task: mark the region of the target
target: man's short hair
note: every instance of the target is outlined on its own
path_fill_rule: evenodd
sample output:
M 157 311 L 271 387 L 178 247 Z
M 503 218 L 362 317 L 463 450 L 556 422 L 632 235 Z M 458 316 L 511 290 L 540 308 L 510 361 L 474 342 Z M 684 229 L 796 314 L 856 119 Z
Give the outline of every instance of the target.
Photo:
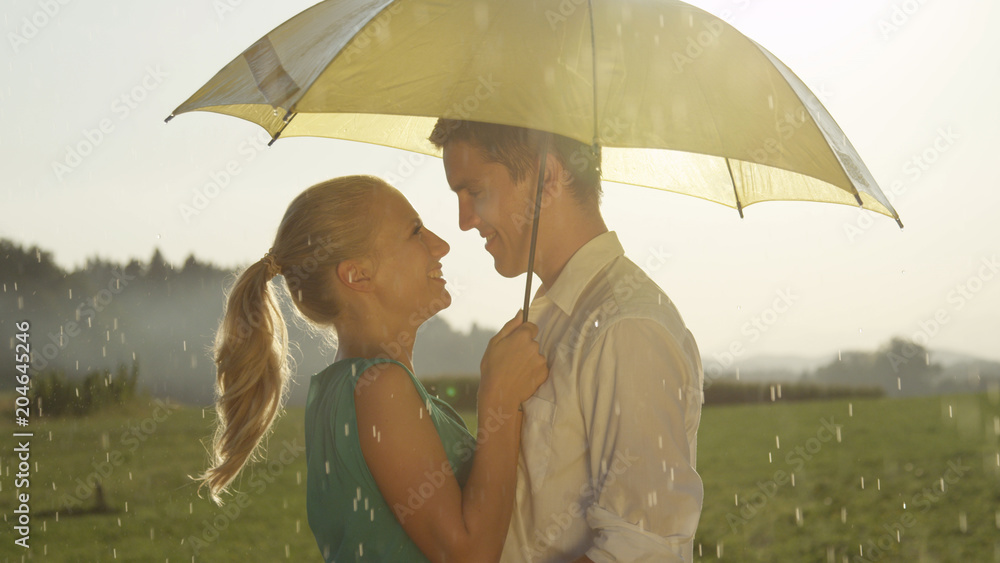
M 508 171 L 513 181 L 518 182 L 524 180 L 531 171 L 538 157 L 540 142 L 545 137 L 541 131 L 521 127 L 470 121 L 440 118 L 435 125 L 429 139 L 437 148 L 442 149 L 451 142 L 464 142 L 479 149 L 486 160 L 502 164 Z M 574 197 L 581 203 L 599 205 L 602 192 L 600 178 L 600 149 L 560 135 L 552 134 L 550 150 L 561 162 L 563 166 L 572 176 L 571 186 Z

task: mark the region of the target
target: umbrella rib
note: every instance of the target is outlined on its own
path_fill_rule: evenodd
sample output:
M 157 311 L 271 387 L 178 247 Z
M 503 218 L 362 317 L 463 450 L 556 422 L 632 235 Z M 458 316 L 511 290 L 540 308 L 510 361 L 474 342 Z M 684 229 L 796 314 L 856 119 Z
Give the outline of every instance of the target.
M 597 98 L 598 94 L 597 85 L 597 57 L 596 42 L 597 40 L 595 32 L 593 0 L 588 0 L 589 15 L 590 19 L 592 58 L 592 72 L 593 76 L 592 83 L 593 115 L 593 145 L 595 149 L 599 146 L 599 131 L 600 129 L 598 121 L 598 103 Z
M 269 147 L 275 143 L 285 129 L 290 123 L 299 113 L 294 113 L 293 114 L 291 110 L 287 110 L 281 128 L 276 132 L 272 138 L 267 144 Z
M 737 191 L 735 177 L 732 168 L 731 163 L 731 159 L 724 157 L 730 176 L 733 189 L 735 202 L 741 219 L 744 218 L 742 207 L 742 203 L 740 202 L 739 195 Z

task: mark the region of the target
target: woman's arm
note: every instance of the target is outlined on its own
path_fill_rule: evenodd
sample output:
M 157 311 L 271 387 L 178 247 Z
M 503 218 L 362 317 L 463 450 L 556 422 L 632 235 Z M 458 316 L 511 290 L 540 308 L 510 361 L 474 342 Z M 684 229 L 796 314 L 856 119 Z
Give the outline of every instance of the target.
M 465 488 L 460 488 L 450 468 L 444 448 L 423 402 L 405 370 L 397 365 L 382 365 L 368 385 L 358 387 L 355 397 L 359 436 L 365 460 L 382 494 L 409 536 L 431 561 L 457 563 L 499 560 L 513 507 L 521 416 L 517 407 L 545 378 L 548 372 L 533 340 L 536 328 L 528 326 L 518 330 L 503 330 L 494 338 L 483 362 L 483 378 L 479 395 L 478 444 Z

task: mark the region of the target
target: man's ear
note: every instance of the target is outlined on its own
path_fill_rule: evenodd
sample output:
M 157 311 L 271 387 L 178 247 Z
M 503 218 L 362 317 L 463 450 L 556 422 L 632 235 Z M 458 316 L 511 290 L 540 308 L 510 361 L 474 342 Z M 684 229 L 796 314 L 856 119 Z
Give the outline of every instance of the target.
M 547 198 L 560 197 L 565 196 L 573 180 L 573 176 L 566 167 L 556 155 L 549 151 L 546 157 L 546 164 L 543 197 Z M 531 186 L 537 187 L 537 174 Z
M 354 291 L 369 292 L 373 290 L 373 281 L 374 265 L 372 261 L 367 259 L 360 259 L 346 260 L 337 265 L 337 275 L 341 283 Z

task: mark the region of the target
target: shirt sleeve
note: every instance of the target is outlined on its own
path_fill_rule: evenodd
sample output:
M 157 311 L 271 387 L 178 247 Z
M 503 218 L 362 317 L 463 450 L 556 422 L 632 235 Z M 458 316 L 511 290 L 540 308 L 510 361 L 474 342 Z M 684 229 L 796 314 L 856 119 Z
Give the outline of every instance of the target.
M 689 561 L 693 556 L 691 550 L 703 503 L 703 486 L 696 469 L 696 435 L 700 419 L 702 396 L 700 359 L 692 338 L 683 326 L 681 338 L 653 319 L 629 318 L 614 322 L 598 336 L 581 364 L 580 399 L 589 446 L 589 461 L 595 501 L 586 510 L 587 523 L 595 532 L 594 544 L 585 554 L 596 563 L 620 561 Z

